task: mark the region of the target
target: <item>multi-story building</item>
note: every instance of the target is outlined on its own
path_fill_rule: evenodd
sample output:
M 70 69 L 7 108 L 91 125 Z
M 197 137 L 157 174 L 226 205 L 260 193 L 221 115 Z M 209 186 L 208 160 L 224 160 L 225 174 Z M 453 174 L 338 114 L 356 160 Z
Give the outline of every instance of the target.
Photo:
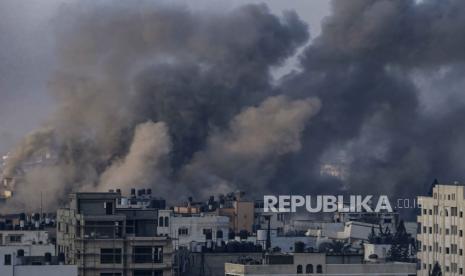
M 221 246 L 224 242 L 228 240 L 229 232 L 229 218 L 224 216 L 219 216 L 211 213 L 191 214 L 178 214 L 174 213 L 170 210 L 159 210 L 159 221 L 157 230 L 160 235 L 166 235 L 173 239 L 173 245 L 175 249 L 182 247 L 191 250 L 195 250 L 195 247 L 204 245 L 209 246 Z
M 5 276 L 17 276 L 40 275 L 60 276 L 62 275 L 77 276 L 77 266 L 73 265 L 65 265 L 62 261 L 63 256 L 57 257 L 56 252 L 55 245 L 48 230 L 53 229 L 53 224 L 48 217 L 42 217 L 37 213 L 29 216 L 24 213 L 19 214 L 13 214 L 3 215 L 0 219 L 0 275 Z
M 291 213 L 287 213 L 265 212 L 264 209 L 264 200 L 254 200 L 254 231 L 261 229 L 268 229 L 268 221 L 271 230 L 276 230 L 278 234 L 283 234 L 285 226 L 290 223 Z
M 48 253 L 55 257 L 55 245 L 51 243 L 48 238 L 48 234 L 46 231 L 24 230 L 0 230 L 0 262 L 5 265 L 5 264 L 12 265 L 12 259 L 14 259 L 15 254 L 19 251 L 23 252 L 23 256 L 43 256 Z
M 77 264 L 80 276 L 139 276 L 143 275 L 158 276 L 172 275 L 172 242 L 169 237 L 157 235 L 158 209 L 152 207 L 157 205 L 160 201 L 151 202 L 150 195 L 139 193 L 139 198 L 133 193 L 130 199 L 121 200 L 120 192 L 110 192 L 106 193 L 80 193 L 70 194 L 69 207 L 57 210 L 57 247 L 59 252 L 64 254 L 66 264 Z
M 419 197 L 418 201 L 421 205 L 421 214 L 417 217 L 418 227 L 418 232 L 417 236 L 419 252 L 417 254 L 420 264 L 418 275 L 425 276 L 432 270 L 436 262 L 440 265 L 443 275 L 464 275 L 465 259 L 463 252 L 465 247 L 465 241 L 463 234 L 465 227 L 465 220 L 463 216 L 465 209 L 465 187 L 459 184 L 451 185 L 436 184 L 433 188 L 430 196 L 423 196 Z
M 182 206 L 174 206 L 173 209 L 175 214 L 196 214 L 207 213 L 230 218 L 229 219 L 229 227 L 232 233 L 239 234 L 242 230 L 250 233 L 254 233 L 254 202 L 244 198 L 245 193 L 238 191 L 238 192 L 226 194 L 226 196 L 222 195 L 216 201 L 214 196 L 212 196 L 205 202 L 194 202 L 192 198 Z

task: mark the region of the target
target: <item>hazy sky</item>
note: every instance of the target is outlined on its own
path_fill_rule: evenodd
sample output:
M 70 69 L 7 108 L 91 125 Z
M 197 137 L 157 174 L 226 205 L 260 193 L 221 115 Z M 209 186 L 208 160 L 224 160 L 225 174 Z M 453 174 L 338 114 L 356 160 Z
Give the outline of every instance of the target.
M 48 93 L 47 84 L 53 71 L 55 59 L 54 17 L 62 4 L 72 0 L 19 1 L 15 0 L 1 0 L 0 5 L 0 111 L 0 153 L 4 153 L 16 143 L 18 139 L 38 126 L 53 109 L 53 101 Z M 225 11 L 247 3 L 266 3 L 274 13 L 278 14 L 285 10 L 295 10 L 301 18 L 308 22 L 312 38 L 320 32 L 320 20 L 329 13 L 329 1 L 321 0 L 308 1 L 304 0 L 291 0 L 287 1 L 275 0 L 264 1 L 228 0 L 199 0 L 193 1 L 185 0 L 171 1 L 163 1 L 172 4 L 189 6 L 189 8 L 210 11 Z M 287 71 L 295 63 L 295 59 L 291 59 L 285 66 Z M 284 69 L 277 69 L 277 75 L 281 74 Z

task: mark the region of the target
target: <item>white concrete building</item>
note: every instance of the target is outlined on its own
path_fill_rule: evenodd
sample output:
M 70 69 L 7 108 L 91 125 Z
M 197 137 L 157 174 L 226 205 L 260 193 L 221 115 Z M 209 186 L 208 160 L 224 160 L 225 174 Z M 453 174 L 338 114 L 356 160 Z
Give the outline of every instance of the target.
M 47 231 L 39 230 L 0 230 L 0 245 L 20 245 L 45 244 L 49 243 L 49 235 Z
M 158 210 L 158 221 L 157 234 L 160 235 L 169 236 L 171 232 L 170 231 L 171 222 L 171 218 L 173 215 L 173 211 L 171 210 Z
M 184 247 L 192 249 L 192 246 L 198 243 L 203 243 L 207 242 L 207 237 L 211 237 L 211 241 L 217 244 L 221 244 L 221 242 L 228 240 L 229 230 L 229 218 L 225 216 L 221 216 L 208 214 L 199 214 L 201 215 L 178 216 L 178 215 L 170 217 L 171 223 L 169 223 L 169 235 L 173 240 L 175 248 Z M 166 216 L 166 213 L 160 212 L 161 216 Z M 166 229 L 161 229 L 162 233 L 166 233 Z
M 33 275 L 44 276 L 78 276 L 77 266 L 58 264 L 56 254 L 55 245 L 50 243 L 48 232 L 41 230 L 2 230 L 0 233 L 0 276 L 29 276 Z M 45 255 L 50 255 L 50 261 L 45 261 Z
M 24 256 L 43 256 L 49 252 L 52 256 L 56 256 L 55 246 L 49 242 L 48 234 L 46 231 L 36 230 L 2 230 L 0 233 L 0 269 L 5 266 L 11 266 L 15 259 L 18 251 L 22 250 Z
M 314 237 L 316 240 L 315 248 L 317 248 L 323 243 L 330 243 L 333 241 L 341 241 L 345 243 L 350 245 L 353 249 L 361 249 L 361 243 L 368 241 L 368 237 L 374 227 L 375 233 L 379 233 L 379 225 L 371 224 L 362 222 L 354 221 L 349 221 L 343 224 L 341 223 L 326 223 L 321 225 L 322 229 L 320 226 L 316 226 L 316 228 L 310 229 L 307 231 L 306 235 L 310 237 Z
M 440 265 L 444 276 L 453 275 L 464 275 L 465 259 L 463 252 L 465 247 L 465 241 L 463 234 L 465 227 L 465 220 L 463 215 L 465 211 L 465 189 L 463 185 L 450 185 L 436 184 L 432 192 L 432 196 L 424 197 L 426 196 L 419 197 L 418 201 L 421 205 L 421 214 L 417 217 L 418 227 L 418 232 L 417 236 L 419 251 L 416 255 L 421 262 L 420 269 L 417 275 L 426 276 L 437 261 Z

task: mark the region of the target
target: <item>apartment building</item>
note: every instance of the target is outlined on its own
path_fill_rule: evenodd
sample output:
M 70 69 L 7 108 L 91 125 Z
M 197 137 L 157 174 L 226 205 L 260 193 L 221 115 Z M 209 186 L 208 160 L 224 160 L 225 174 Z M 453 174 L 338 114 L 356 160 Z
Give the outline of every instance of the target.
M 159 214 L 157 231 L 159 235 L 163 235 L 171 237 L 173 240 L 173 247 L 176 249 L 183 247 L 193 251 L 195 251 L 196 247 L 204 245 L 207 247 L 209 242 L 211 246 L 216 245 L 221 246 L 224 242 L 228 241 L 229 231 L 229 218 L 224 216 L 219 216 L 211 213 L 191 214 L 177 214 L 172 212 L 172 210 L 159 210 Z
M 169 237 L 157 235 L 157 229 L 158 209 L 152 207 L 160 201 L 150 203 L 151 196 L 141 192 L 137 197 L 133 192 L 130 199 L 121 200 L 121 192 L 110 192 L 106 193 L 79 193 L 71 194 L 68 208 L 62 208 L 57 211 L 57 248 L 59 253 L 63 253 L 65 257 L 65 263 L 78 265 L 79 276 L 162 276 L 172 275 L 172 242 Z
M 465 241 L 463 235 L 465 228 L 465 220 L 463 216 L 465 209 L 465 191 L 464 186 L 459 184 L 449 185 L 435 183 L 430 196 L 423 196 L 419 197 L 418 201 L 421 205 L 421 214 L 417 217 L 418 227 L 418 232 L 417 236 L 419 253 L 418 251 L 417 255 L 419 262 L 418 276 L 427 276 L 434 266 L 437 261 L 441 267 L 443 276 L 454 275 L 464 275 L 465 259 L 463 252 L 465 247 Z
M 220 195 L 216 200 L 214 196 L 210 196 L 208 200 L 204 202 L 194 202 L 192 197 L 182 205 L 173 207 L 174 213 L 180 215 L 212 214 L 229 218 L 229 228 L 231 233 L 237 234 L 244 231 L 250 233 L 254 233 L 254 202 L 245 198 L 245 193 L 239 191 L 234 193 L 230 193 L 226 195 Z

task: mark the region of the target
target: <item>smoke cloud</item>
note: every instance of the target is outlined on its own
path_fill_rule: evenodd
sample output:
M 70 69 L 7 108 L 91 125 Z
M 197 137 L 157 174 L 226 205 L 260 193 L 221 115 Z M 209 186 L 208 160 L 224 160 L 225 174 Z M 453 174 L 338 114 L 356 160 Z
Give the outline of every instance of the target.
M 113 164 L 101 175 L 100 185 L 97 187 L 103 191 L 120 188 L 127 191 L 131 188 L 155 187 L 160 190 L 160 188 L 166 187 L 166 180 L 163 179 L 163 172 L 168 171 L 167 167 L 163 165 L 167 158 L 171 148 L 170 140 L 167 128 L 164 123 L 147 122 L 136 126 L 134 137 L 128 153 L 122 160 L 115 160 Z
M 309 119 L 320 110 L 320 102 L 315 99 L 308 99 L 291 101 L 283 96 L 276 96 L 267 99 L 257 107 L 249 107 L 233 118 L 228 129 L 219 133 L 213 133 L 208 139 L 206 149 L 195 156 L 184 172 L 187 176 L 183 183 L 199 183 L 192 187 L 198 187 L 202 185 L 206 188 L 203 192 L 217 194 L 230 192 L 235 189 L 247 189 L 252 186 L 262 192 L 269 190 L 267 184 L 274 175 L 276 166 L 282 156 L 300 151 L 301 145 L 301 135 Z
M 231 120 L 246 107 L 260 104 L 266 98 L 274 95 L 270 69 L 281 64 L 308 40 L 307 25 L 298 18 L 295 12 L 286 12 L 279 17 L 270 13 L 266 5 L 249 5 L 228 12 L 208 14 L 190 11 L 183 7 L 154 4 L 147 2 L 130 3 L 96 4 L 92 1 L 82 1 L 62 6 L 55 20 L 59 66 L 50 84 L 51 92 L 59 105 L 46 124 L 52 131 L 44 137 L 55 142 L 50 147 L 57 161 L 42 168 L 38 176 L 50 170 L 62 172 L 48 174 L 46 183 L 29 178 L 31 171 L 25 171 L 21 180 L 21 189 L 15 189 L 14 201 L 19 203 L 28 201 L 30 189 L 43 189 L 45 193 L 64 192 L 58 199 L 65 199 L 68 192 L 83 190 L 103 190 L 109 188 L 150 185 L 162 196 L 177 197 L 171 193 L 165 194 L 168 184 L 177 181 L 196 153 L 204 150 L 211 133 L 222 133 L 229 125 Z M 8 174 L 20 168 L 31 155 L 40 154 L 36 146 L 9 164 Z M 33 134 L 27 138 L 34 144 L 42 144 L 43 137 Z M 24 151 L 22 142 L 10 155 Z M 188 190 L 196 190 L 192 183 L 183 183 Z M 299 104 L 288 106 L 301 108 Z
M 250 5 L 226 12 L 194 12 L 182 7 L 145 3 L 94 3 L 86 1 L 63 6 L 56 20 L 58 69 L 49 86 L 59 106 L 46 124 L 48 131 L 40 130 L 21 143 L 11 154 L 6 176 L 15 172 L 33 155 L 48 147 L 56 154 L 56 160 L 53 164 L 25 172 L 15 190 L 17 202 L 30 202 L 28 191 L 37 187 L 53 195 L 86 189 L 101 190 L 118 185 L 122 187 L 149 185 L 162 196 L 174 196 L 166 192 L 166 187 L 177 187 L 179 191 L 202 195 L 240 189 L 258 194 L 266 192 L 286 193 L 363 192 L 408 196 L 421 194 L 435 177 L 446 182 L 463 179 L 465 143 L 463 87 L 465 33 L 465 2 L 456 0 L 393 1 L 355 0 L 332 2 L 332 14 L 322 21 L 321 34 L 313 39 L 299 56 L 300 70 L 288 74 L 275 83 L 269 71 L 282 64 L 309 40 L 308 27 L 293 11 L 278 16 L 271 14 L 266 5 Z M 329 164 L 340 174 L 326 175 L 321 167 Z

